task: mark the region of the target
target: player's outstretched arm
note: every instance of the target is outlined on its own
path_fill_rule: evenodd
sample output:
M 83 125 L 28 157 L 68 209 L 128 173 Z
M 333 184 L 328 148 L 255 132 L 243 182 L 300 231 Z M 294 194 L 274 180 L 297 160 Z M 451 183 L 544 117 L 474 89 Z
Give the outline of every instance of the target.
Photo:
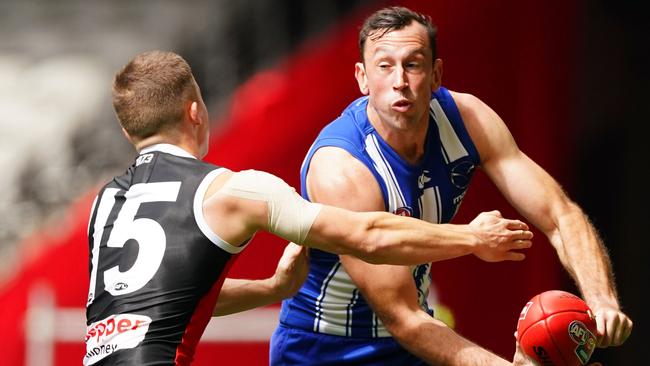
M 219 190 L 204 201 L 204 215 L 217 235 L 232 245 L 239 245 L 260 229 L 267 230 L 293 242 L 339 254 L 350 254 L 372 263 L 381 263 L 411 265 L 452 258 L 474 253 L 487 260 L 521 260 L 524 256 L 511 250 L 529 248 L 532 235 L 521 221 L 504 219 L 493 214 L 486 214 L 471 225 L 431 224 L 423 221 L 382 212 L 354 212 L 338 208 L 307 202 L 282 180 L 268 173 L 250 170 L 232 174 Z
M 213 312 L 213 316 L 222 316 L 244 311 L 278 302 L 294 295 L 301 287 L 307 276 L 309 266 L 307 255 L 307 248 L 295 244 L 290 242 L 286 247 L 279 261 L 274 275 L 270 278 L 258 280 L 235 279 L 227 278 L 223 285 Z
M 355 212 L 330 206 L 323 206 L 306 239 L 307 245 L 339 254 L 351 254 L 369 263 L 382 264 L 416 264 L 439 261 L 474 254 L 485 261 L 522 260 L 526 257 L 521 253 L 513 251 L 530 247 L 532 234 L 522 221 L 503 219 L 498 212 L 484 213 L 480 215 L 469 225 L 433 224 L 416 219 L 383 212 Z

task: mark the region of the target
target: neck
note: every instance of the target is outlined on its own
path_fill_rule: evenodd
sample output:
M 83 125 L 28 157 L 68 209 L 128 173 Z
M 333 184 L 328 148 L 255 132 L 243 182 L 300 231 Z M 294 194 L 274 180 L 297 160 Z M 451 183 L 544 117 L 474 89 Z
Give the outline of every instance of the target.
M 399 156 L 411 164 L 416 164 L 420 162 L 424 155 L 426 138 L 428 126 L 428 118 L 423 121 L 411 124 L 406 124 L 397 127 L 383 122 L 378 118 L 371 118 L 372 113 L 368 113 L 370 122 L 378 133 Z
M 199 159 L 201 158 L 198 147 L 197 145 L 180 138 L 174 138 L 167 136 L 159 135 L 156 135 L 140 140 L 134 143 L 135 149 L 139 152 L 143 149 L 150 146 L 158 144 L 169 144 L 177 146 L 190 153 L 195 157 Z

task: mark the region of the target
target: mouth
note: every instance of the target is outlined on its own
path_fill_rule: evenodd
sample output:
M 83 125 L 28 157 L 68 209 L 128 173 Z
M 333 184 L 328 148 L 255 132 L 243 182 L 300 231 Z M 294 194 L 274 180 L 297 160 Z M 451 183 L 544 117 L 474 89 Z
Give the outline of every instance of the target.
M 392 103 L 391 107 L 394 111 L 399 112 L 405 112 L 409 110 L 413 103 L 405 99 L 400 99 Z

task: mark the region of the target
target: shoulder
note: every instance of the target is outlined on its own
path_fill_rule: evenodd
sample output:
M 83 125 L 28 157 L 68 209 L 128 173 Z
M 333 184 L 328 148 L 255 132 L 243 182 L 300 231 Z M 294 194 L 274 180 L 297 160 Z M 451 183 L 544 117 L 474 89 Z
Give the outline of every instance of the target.
M 490 157 L 495 155 L 495 151 L 507 151 L 512 150 L 508 147 L 517 148 L 509 130 L 504 122 L 497 113 L 479 98 L 471 94 L 450 91 L 465 124 L 467 130 L 475 144 L 484 163 Z
M 373 176 L 367 167 L 360 161 L 347 151 L 341 148 L 333 146 L 325 146 L 315 152 L 310 167 L 309 174 L 328 181 L 329 182 L 340 182 L 341 184 L 356 183 L 365 183 L 370 179 L 374 180 Z
M 313 156 L 307 176 L 307 187 L 309 196 L 313 202 L 327 203 L 348 208 L 362 210 L 384 210 L 383 197 L 378 183 L 368 167 L 348 152 L 338 147 L 327 146 L 319 149 Z
M 484 102 L 474 95 L 467 93 L 462 93 L 453 91 L 449 91 L 456 105 L 464 120 L 473 123 L 484 121 L 490 112 L 491 110 Z
M 325 126 L 319 135 L 318 139 L 331 138 L 342 138 L 352 140 L 358 139 L 358 136 L 362 135 L 367 123 L 366 109 L 367 105 L 367 97 L 363 97 L 354 101 L 342 111 L 341 115 Z

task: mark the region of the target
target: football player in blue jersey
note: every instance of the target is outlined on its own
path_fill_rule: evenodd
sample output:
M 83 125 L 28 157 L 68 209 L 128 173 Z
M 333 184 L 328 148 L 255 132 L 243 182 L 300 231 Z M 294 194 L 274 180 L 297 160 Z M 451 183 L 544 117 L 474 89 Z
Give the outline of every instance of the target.
M 365 20 L 359 36 L 360 61 L 355 66 L 355 76 L 363 96 L 349 105 L 338 118 L 323 129 L 308 153 L 301 170 L 302 194 L 307 199 L 356 211 L 387 211 L 439 223 L 449 222 L 457 210 L 475 168 L 480 167 L 515 208 L 546 235 L 597 318 L 599 347 L 615 346 L 623 343 L 632 331 L 632 320 L 620 309 L 608 255 L 595 229 L 577 204 L 571 201 L 553 178 L 519 149 L 505 123 L 491 108 L 473 95 L 450 91 L 441 86 L 442 62 L 436 55 L 436 31 L 429 17 L 402 7 L 392 7 L 377 11 Z M 310 250 L 310 274 L 304 285 L 295 296 L 283 302 L 279 325 L 271 341 L 271 365 L 415 365 L 419 364 L 452 365 L 496 365 L 509 363 L 491 352 L 467 340 L 433 317 L 426 303 L 428 264 L 412 267 L 369 264 L 350 256 Z M 517 347 L 514 364 L 527 364 Z

